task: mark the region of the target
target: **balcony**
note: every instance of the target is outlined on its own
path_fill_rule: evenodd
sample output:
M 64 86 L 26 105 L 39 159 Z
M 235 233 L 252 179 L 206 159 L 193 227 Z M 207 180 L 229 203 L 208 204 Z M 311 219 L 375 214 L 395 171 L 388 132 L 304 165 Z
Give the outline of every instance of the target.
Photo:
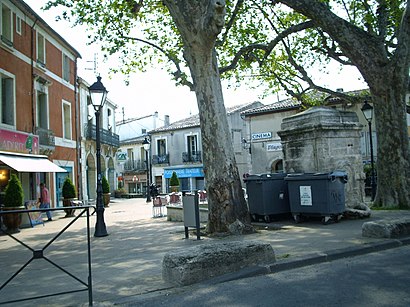
M 182 159 L 183 163 L 201 163 L 202 161 L 201 152 L 199 151 L 197 151 L 193 153 L 187 152 L 183 152 L 182 155 Z
M 119 135 L 115 134 L 110 131 L 101 128 L 100 133 L 100 139 L 102 144 L 104 144 L 115 147 L 119 147 Z M 86 125 L 85 130 L 86 135 L 86 139 L 92 140 L 96 141 L 96 126 L 94 125 Z
M 159 164 L 169 164 L 169 154 L 166 154 L 162 155 L 153 155 L 152 160 L 152 164 L 156 165 Z
M 145 171 L 146 169 L 146 165 L 145 161 L 139 160 L 127 160 L 124 164 L 124 171 Z
M 39 127 L 36 127 L 36 133 L 39 137 L 39 144 L 40 146 L 44 146 L 51 147 L 53 150 L 55 147 L 55 139 L 54 132 L 51 130 Z

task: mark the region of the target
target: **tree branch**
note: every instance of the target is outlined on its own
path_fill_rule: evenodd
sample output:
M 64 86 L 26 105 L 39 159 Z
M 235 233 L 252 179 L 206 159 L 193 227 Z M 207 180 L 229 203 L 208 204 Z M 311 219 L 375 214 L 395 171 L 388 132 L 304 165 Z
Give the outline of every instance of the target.
M 227 71 L 232 70 L 236 68 L 239 61 L 243 56 L 250 54 L 251 51 L 257 50 L 261 50 L 265 52 L 265 58 L 269 55 L 278 43 L 291 34 L 296 33 L 315 26 L 315 23 L 312 21 L 308 21 L 293 26 L 280 33 L 271 41 L 267 44 L 253 44 L 240 48 L 229 65 L 218 69 L 221 74 Z
M 128 40 L 132 40 L 141 42 L 150 46 L 158 50 L 162 53 L 172 62 L 173 62 L 176 68 L 176 71 L 172 73 L 172 74 L 177 82 L 178 81 L 181 85 L 185 85 L 189 87 L 191 91 L 194 91 L 194 87 L 193 84 L 184 78 L 184 74 L 181 69 L 180 66 L 180 61 L 165 50 L 159 46 L 153 43 L 143 39 L 133 37 L 125 36 L 120 36 L 123 38 Z
M 235 21 L 244 2 L 244 0 L 238 0 L 238 1 L 236 4 L 231 16 L 229 20 L 226 24 L 225 26 L 225 30 L 223 34 L 221 39 L 216 42 L 216 46 L 222 46 L 225 42 L 227 38 L 229 32 L 233 25 Z

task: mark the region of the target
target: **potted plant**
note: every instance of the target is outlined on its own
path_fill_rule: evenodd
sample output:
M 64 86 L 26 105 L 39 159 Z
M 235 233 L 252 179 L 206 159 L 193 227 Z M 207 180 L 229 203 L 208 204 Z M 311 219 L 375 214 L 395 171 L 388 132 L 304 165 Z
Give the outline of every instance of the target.
M 23 200 L 24 202 L 24 194 L 21 183 L 17 176 L 12 173 L 10 179 L 5 189 L 4 202 L 4 210 L 19 210 L 24 209 Z M 21 213 L 11 213 L 3 215 L 3 222 L 6 227 L 8 232 L 11 233 L 20 232 L 19 227 L 21 223 Z
M 70 178 L 67 176 L 63 184 L 62 190 L 63 202 L 63 206 L 65 207 L 69 207 L 73 206 L 72 201 L 77 199 L 77 194 L 76 189 Z M 66 217 L 70 217 L 74 216 L 75 209 L 67 209 L 65 210 L 66 214 Z
M 122 198 L 124 194 L 125 196 L 126 192 L 124 188 L 120 188 L 116 190 L 115 189 L 114 194 L 115 198 Z
M 104 207 L 108 207 L 110 202 L 110 186 L 108 182 L 108 181 L 104 175 L 102 178 L 102 183 L 103 199 Z
M 171 192 L 178 192 L 179 186 L 180 186 L 180 182 L 178 177 L 175 171 L 173 171 L 173 172 L 170 179 L 170 184 Z

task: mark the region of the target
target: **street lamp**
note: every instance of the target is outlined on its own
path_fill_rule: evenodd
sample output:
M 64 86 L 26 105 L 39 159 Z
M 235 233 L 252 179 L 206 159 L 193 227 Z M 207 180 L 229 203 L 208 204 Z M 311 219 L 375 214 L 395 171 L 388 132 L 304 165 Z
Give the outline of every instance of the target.
M 96 210 L 97 216 L 94 236 L 99 237 L 108 236 L 104 219 L 104 211 L 102 187 L 101 162 L 101 151 L 100 128 L 100 114 L 107 97 L 108 92 L 104 86 L 101 82 L 101 77 L 97 76 L 97 81 L 89 87 L 89 91 L 91 99 L 91 103 L 93 106 L 95 111 L 96 125 L 96 148 L 97 170 L 97 197 Z
M 146 155 L 146 161 L 147 179 L 147 197 L 146 202 L 151 202 L 150 187 L 150 172 L 149 157 L 150 143 L 146 137 L 142 143 L 144 147 Z
M 367 120 L 369 129 L 370 148 L 371 160 L 371 201 L 374 201 L 376 192 L 376 183 L 375 179 L 374 160 L 373 147 L 372 136 L 372 126 L 373 112 L 373 108 L 366 100 L 365 102 L 361 109 L 366 120 Z

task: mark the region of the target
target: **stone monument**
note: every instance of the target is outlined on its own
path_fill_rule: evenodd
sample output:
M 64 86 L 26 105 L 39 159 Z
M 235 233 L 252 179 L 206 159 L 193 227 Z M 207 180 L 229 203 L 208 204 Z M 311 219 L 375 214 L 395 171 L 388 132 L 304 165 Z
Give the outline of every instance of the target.
M 356 214 L 365 215 L 370 214 L 369 210 L 364 201 L 364 182 L 365 176 L 363 172 L 362 156 L 360 150 L 360 142 L 362 127 L 355 112 L 343 111 L 328 107 L 313 107 L 305 111 L 283 119 L 281 129 L 278 133 L 281 138 L 283 148 L 285 172 L 311 173 L 322 172 L 331 172 L 337 170 L 341 170 L 346 172 L 348 176 L 348 181 L 345 187 L 346 208 L 352 212 L 366 210 Z

